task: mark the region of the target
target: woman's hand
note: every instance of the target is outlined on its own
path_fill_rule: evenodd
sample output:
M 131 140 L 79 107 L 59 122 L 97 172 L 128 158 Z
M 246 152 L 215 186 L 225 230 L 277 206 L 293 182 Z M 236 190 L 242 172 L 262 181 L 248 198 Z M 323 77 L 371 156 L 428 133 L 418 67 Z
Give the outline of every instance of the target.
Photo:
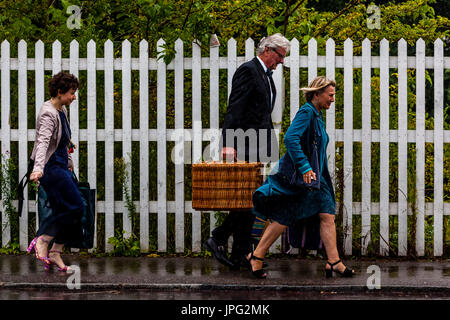
M 309 183 L 310 184 L 312 180 L 316 180 L 316 175 L 313 170 L 311 170 L 309 171 L 304 174 L 303 173 L 303 178 L 305 183 Z
M 36 183 L 38 183 L 38 180 L 43 176 L 42 172 L 36 171 L 37 172 L 32 172 L 30 175 L 30 181 L 32 181 Z

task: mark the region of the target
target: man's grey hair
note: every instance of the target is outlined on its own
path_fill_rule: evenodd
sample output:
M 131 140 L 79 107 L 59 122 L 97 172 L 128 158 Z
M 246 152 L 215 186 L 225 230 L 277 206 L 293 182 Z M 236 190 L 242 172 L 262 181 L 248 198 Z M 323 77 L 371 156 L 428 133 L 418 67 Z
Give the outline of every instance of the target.
M 284 48 L 287 53 L 290 49 L 290 44 L 289 40 L 279 33 L 277 33 L 263 38 L 259 43 L 256 51 L 258 56 L 264 52 L 264 51 L 266 47 L 272 48 L 275 49 L 280 48 Z

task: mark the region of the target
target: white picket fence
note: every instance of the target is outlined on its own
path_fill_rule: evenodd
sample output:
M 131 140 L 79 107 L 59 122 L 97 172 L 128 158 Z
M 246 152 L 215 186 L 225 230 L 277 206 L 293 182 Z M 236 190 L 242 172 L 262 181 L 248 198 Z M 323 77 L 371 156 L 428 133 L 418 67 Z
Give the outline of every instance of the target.
M 124 160 L 130 164 L 132 140 L 140 143 L 139 176 L 140 200 L 135 202 L 140 218 L 140 245 L 143 253 L 149 250 L 149 215 L 156 214 L 158 251 L 167 252 L 167 213 L 175 213 L 175 244 L 177 252 L 184 252 L 184 218 L 186 213 L 192 213 L 192 252 L 201 251 L 201 212 L 192 209 L 191 201 L 184 201 L 184 163 L 175 164 L 175 201 L 167 201 L 166 195 L 167 181 L 166 161 L 171 152 L 167 147 L 167 141 L 175 141 L 175 154 L 184 154 L 184 141 L 192 142 L 192 162 L 198 162 L 203 155 L 202 141 L 209 141 L 213 150 L 218 147 L 219 125 L 219 69 L 226 69 L 228 73 L 228 95 L 231 89 L 231 79 L 238 66 L 254 57 L 255 45 L 252 39 L 245 41 L 245 56 L 237 56 L 237 44 L 233 38 L 227 42 L 227 57 L 219 56 L 219 47 L 210 48 L 210 57 L 202 57 L 201 48 L 194 42 L 192 46 L 192 57 L 184 57 L 182 40 L 175 41 L 176 56 L 170 64 L 148 55 L 148 43 L 144 40 L 139 43 L 139 57 L 131 57 L 131 44 L 127 40 L 122 43 L 122 58 L 114 58 L 114 47 L 110 39 L 104 43 L 104 57 L 97 57 L 97 44 L 91 40 L 87 46 L 87 58 L 79 57 L 79 43 L 71 41 L 69 58 L 63 58 L 60 41 L 53 42 L 51 58 L 44 56 L 44 45 L 42 41 L 35 42 L 35 57 L 27 57 L 27 42 L 18 42 L 18 58 L 10 57 L 10 44 L 5 40 L 1 45 L 1 154 L 10 149 L 11 142 L 18 141 L 19 177 L 25 174 L 30 151 L 26 143 L 35 139 L 34 129 L 27 127 L 27 72 L 35 74 L 36 115 L 46 96 L 43 72 L 50 70 L 54 73 L 64 69 L 78 76 L 80 70 L 87 70 L 87 129 L 79 129 L 78 99 L 74 101 L 70 109 L 70 120 L 74 143 L 87 142 L 88 181 L 94 189 L 97 185 L 97 142 L 105 141 L 105 201 L 97 201 L 97 212 L 105 213 L 105 251 L 113 249 L 106 240 L 114 235 L 114 214 L 123 214 L 123 227 L 128 237 L 132 227 L 123 199 L 114 199 L 114 142 L 122 142 Z M 363 41 L 362 56 L 353 56 L 353 42 L 349 39 L 345 40 L 343 56 L 335 55 L 335 42 L 330 38 L 326 44 L 326 56 L 319 56 L 316 39 L 309 40 L 307 55 L 299 55 L 300 43 L 293 38 L 290 55 L 274 73 L 273 77 L 278 94 L 272 117 L 275 129 L 280 129 L 285 102 L 290 104 L 291 121 L 299 107 L 299 88 L 308 84 L 299 82 L 300 68 L 308 69 L 308 83 L 318 74 L 318 68 L 325 68 L 327 77 L 334 80 L 337 67 L 344 70 L 344 93 L 344 129 L 335 129 L 335 104 L 327 111 L 326 124 L 330 140 L 328 151 L 330 172 L 334 178 L 336 142 L 344 142 L 344 254 L 352 254 L 352 219 L 354 215 L 362 215 L 362 254 L 366 254 L 370 238 L 371 215 L 380 215 L 380 255 L 387 255 L 389 243 L 389 216 L 398 215 L 398 256 L 407 255 L 407 215 L 411 213 L 407 199 L 407 144 L 416 143 L 416 254 L 422 256 L 425 251 L 425 216 L 434 215 L 434 257 L 443 255 L 443 227 L 444 215 L 450 215 L 450 203 L 443 202 L 443 143 L 450 143 L 450 130 L 444 130 L 443 121 L 444 93 L 444 69 L 450 69 L 450 57 L 444 57 L 443 42 L 439 39 L 434 42 L 434 57 L 425 56 L 425 43 L 421 39 L 416 42 L 416 56 L 407 56 L 407 43 L 403 40 L 398 41 L 398 56 L 389 56 L 389 41 L 381 40 L 379 56 L 371 56 L 371 41 Z M 407 71 L 410 67 L 416 69 L 416 130 L 407 129 Z M 425 69 L 434 69 L 434 130 L 425 130 Z M 353 69 L 362 68 L 362 129 L 353 129 Z M 398 69 L 398 130 L 389 129 L 389 73 L 392 68 Z M 380 129 L 371 129 L 371 69 L 380 69 Z M 362 143 L 362 202 L 353 202 L 353 145 L 356 141 Z M 389 143 L 398 143 L 398 203 L 389 202 L 389 150 Z M 380 143 L 380 202 L 371 201 L 371 142 Z M 425 143 L 434 143 L 434 202 L 425 202 Z M 174 70 L 175 108 L 175 130 L 166 128 L 167 70 Z M 139 70 L 139 129 L 131 129 L 131 70 Z M 184 128 L 184 70 L 192 70 L 192 129 Z M 18 70 L 18 129 L 12 129 L 9 122 L 10 108 L 10 73 Z M 152 69 L 157 71 L 157 128 L 149 128 L 149 73 Z M 20 249 L 25 250 L 28 243 L 28 220 L 30 214 L 36 214 L 35 199 L 26 199 L 20 222 Z M 104 72 L 105 129 L 97 128 L 97 100 L 96 77 L 99 70 Z M 114 105 L 114 70 L 122 70 L 122 106 Z M 210 128 L 204 128 L 201 119 L 201 101 L 207 94 L 210 102 Z M 149 170 L 157 170 L 157 201 L 149 201 Z M 10 241 L 10 229 L 2 202 L 2 247 Z M 149 168 L 149 141 L 157 141 L 157 168 Z M 201 71 L 205 69 L 209 70 L 210 92 L 201 92 Z M 122 128 L 114 128 L 114 108 L 122 108 Z M 78 175 L 79 154 L 77 148 L 73 155 L 75 170 Z M 284 90 L 286 85 L 290 85 L 290 101 L 285 101 Z M 290 83 L 285 83 L 283 68 L 290 71 Z M 215 224 L 214 214 L 210 212 L 211 229 Z M 157 42 L 159 55 L 164 41 Z M 279 240 L 272 246 L 271 251 L 276 251 Z

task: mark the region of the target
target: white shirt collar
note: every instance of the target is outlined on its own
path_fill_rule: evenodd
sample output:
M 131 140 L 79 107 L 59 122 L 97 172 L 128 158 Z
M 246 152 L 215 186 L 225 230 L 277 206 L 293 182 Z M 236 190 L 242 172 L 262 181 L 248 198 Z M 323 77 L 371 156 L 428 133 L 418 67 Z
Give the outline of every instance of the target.
M 264 70 L 264 72 L 267 72 L 268 69 L 264 63 L 259 57 L 258 55 L 257 58 L 261 64 Z

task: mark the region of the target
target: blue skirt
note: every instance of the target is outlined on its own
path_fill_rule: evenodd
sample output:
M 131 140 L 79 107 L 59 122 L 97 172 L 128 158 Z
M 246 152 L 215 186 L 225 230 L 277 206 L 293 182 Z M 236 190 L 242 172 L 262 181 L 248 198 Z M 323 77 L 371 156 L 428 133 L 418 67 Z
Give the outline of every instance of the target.
M 40 186 L 43 187 L 47 195 L 49 203 L 52 209 L 52 215 L 42 222 L 36 236 L 44 234 L 55 237 L 55 242 L 61 244 L 67 243 L 70 239 L 76 239 L 81 236 L 81 228 L 80 224 L 82 215 L 84 208 L 84 204 L 80 193 L 71 173 L 66 166 L 56 163 L 48 163 L 44 169 L 44 174 L 40 181 Z
M 321 185 L 320 190 L 314 189 L 310 190 L 306 189 L 293 188 L 285 184 L 281 179 L 279 175 L 275 174 L 269 176 L 261 187 L 256 190 L 253 195 L 253 214 L 262 219 L 276 221 L 282 225 L 288 226 L 292 226 L 299 220 L 308 218 L 317 214 L 322 213 L 335 214 L 335 202 L 332 193 L 332 188 L 327 184 L 325 179 L 321 176 Z

